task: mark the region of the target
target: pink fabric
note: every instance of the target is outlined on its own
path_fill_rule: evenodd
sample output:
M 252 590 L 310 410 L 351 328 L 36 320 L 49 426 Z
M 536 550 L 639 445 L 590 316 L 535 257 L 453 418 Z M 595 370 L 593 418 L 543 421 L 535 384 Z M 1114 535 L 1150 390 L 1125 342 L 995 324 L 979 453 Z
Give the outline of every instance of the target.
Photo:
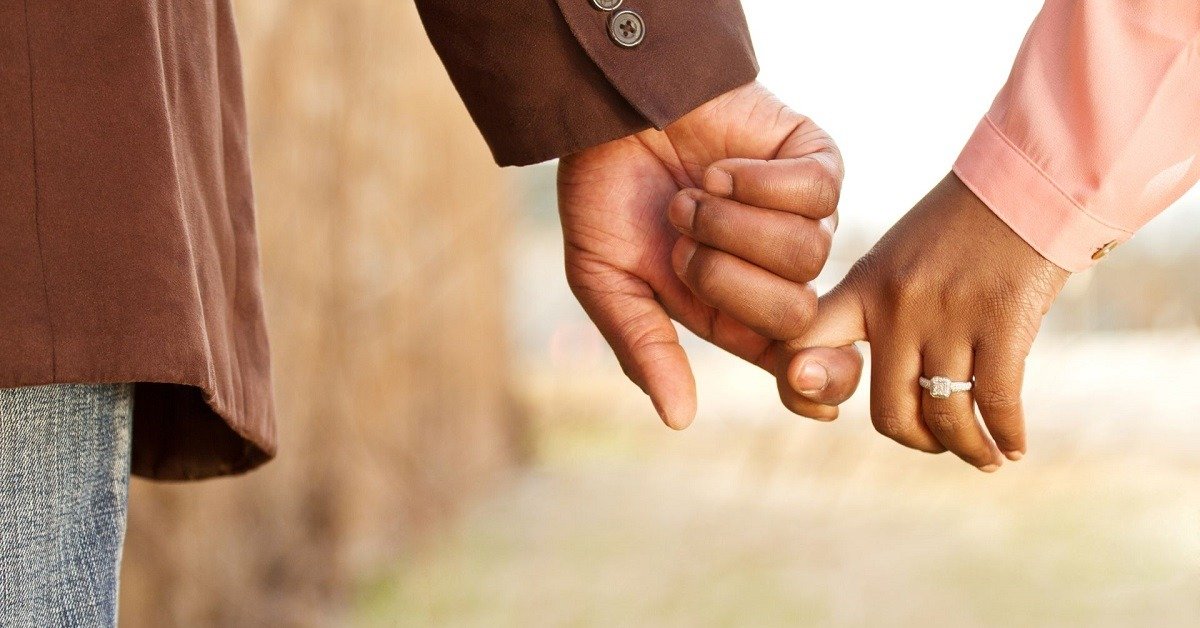
M 1093 254 L 1112 242 L 1121 243 L 1200 180 L 1200 0 L 1048 0 L 1030 29 L 1008 80 L 955 164 L 954 171 L 994 212 L 1045 257 L 1068 271 L 1081 271 L 1094 264 Z

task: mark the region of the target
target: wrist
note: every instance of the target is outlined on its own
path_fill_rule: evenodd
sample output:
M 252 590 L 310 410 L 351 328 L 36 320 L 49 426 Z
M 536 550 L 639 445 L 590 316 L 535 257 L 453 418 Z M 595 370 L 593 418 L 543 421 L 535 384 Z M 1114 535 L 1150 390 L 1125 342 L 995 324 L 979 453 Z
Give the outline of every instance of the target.
M 1116 246 L 1132 237 L 1131 231 L 1098 218 L 1095 213 L 1080 205 L 995 126 L 990 119 L 984 117 L 953 167 L 954 174 L 1001 220 L 1041 255 L 1058 266 L 1071 272 L 1079 272 L 1090 268 Z
M 1071 272 L 1049 259 L 992 210 L 955 172 L 951 172 L 938 184 L 929 196 L 953 208 L 956 213 L 961 214 L 965 228 L 974 232 L 977 249 L 980 253 L 987 252 L 998 263 L 1003 263 L 1059 282 L 1064 281 L 1070 276 Z

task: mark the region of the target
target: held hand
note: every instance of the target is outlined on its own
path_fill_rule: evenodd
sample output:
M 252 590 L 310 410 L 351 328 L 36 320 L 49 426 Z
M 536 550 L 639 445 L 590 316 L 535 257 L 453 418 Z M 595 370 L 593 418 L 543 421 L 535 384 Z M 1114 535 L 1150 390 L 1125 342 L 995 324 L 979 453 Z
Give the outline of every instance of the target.
M 788 355 L 763 332 L 782 327 L 795 336 L 806 327 L 816 307 L 816 296 L 805 282 L 816 276 L 827 258 L 842 175 L 841 157 L 829 136 L 806 118 L 789 109 L 756 82 L 715 98 L 662 131 L 650 130 L 565 157 L 559 165 L 559 196 L 568 280 L 575 295 L 614 350 L 626 374 L 649 395 L 665 424 L 680 430 L 692 422 L 696 409 L 695 382 L 671 318 L 713 343 L 778 375 L 786 372 Z M 737 258 L 701 247 L 686 265 L 693 280 L 715 287 L 697 298 L 672 270 L 671 251 L 680 237 L 667 221 L 668 206 L 674 197 L 677 217 L 690 213 L 699 232 L 720 234 L 727 212 L 753 212 L 764 217 L 753 237 L 768 238 L 779 247 L 786 243 L 777 234 L 787 234 L 792 258 L 776 260 L 788 270 L 786 283 L 764 272 L 738 281 L 725 282 L 726 275 L 740 275 L 745 266 Z M 811 358 L 825 361 L 831 383 L 815 396 L 832 405 L 841 402 L 842 381 L 857 382 L 858 370 L 846 371 L 858 353 L 852 349 L 814 349 Z M 741 291 L 762 289 L 777 298 L 755 309 L 742 308 Z M 685 208 L 687 198 L 698 201 L 694 209 Z M 719 207 L 709 201 L 724 197 Z
M 1043 318 L 1069 276 L 1066 271 L 1045 260 L 1001 221 L 952 173 L 890 230 L 870 253 L 859 261 L 839 286 L 821 299 L 819 318 L 799 341 L 800 346 L 839 346 L 862 339 L 869 340 L 872 348 L 871 417 L 876 430 L 906 446 L 931 453 L 949 450 L 982 471 L 995 471 L 1003 462 L 1002 455 L 1017 461 L 1027 451 L 1021 393 L 1025 361 Z M 959 382 L 975 381 L 973 390 L 938 398 L 917 384 L 920 377 L 943 376 Z M 790 388 L 801 389 L 801 369 L 812 358 L 803 350 L 794 359 L 789 371 Z M 982 416 L 983 427 L 976 418 L 975 405 Z

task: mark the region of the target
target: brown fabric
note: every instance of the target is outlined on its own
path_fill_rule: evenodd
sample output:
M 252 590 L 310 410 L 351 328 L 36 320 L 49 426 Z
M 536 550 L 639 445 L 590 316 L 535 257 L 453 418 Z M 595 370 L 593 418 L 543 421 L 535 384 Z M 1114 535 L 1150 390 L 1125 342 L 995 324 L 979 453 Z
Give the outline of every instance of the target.
M 607 19 L 613 14 L 596 9 L 590 0 L 511 0 L 482 3 L 457 0 L 416 0 L 426 31 L 499 165 L 524 165 L 543 161 L 652 127 L 662 128 L 713 97 L 754 80 L 758 70 L 741 6 L 737 0 L 625 0 L 619 10 L 636 10 L 646 21 L 646 38 L 637 48 L 621 48 L 608 37 Z
M 270 458 L 275 448 L 266 333 L 263 320 L 238 50 L 228 1 L 0 0 L 0 311 L 0 386 L 77 382 L 159 382 L 136 387 L 133 470 L 140 475 L 171 479 L 188 479 L 246 471 Z
M 645 40 L 633 49 L 615 45 L 608 36 L 607 17 L 604 12 L 595 10 L 590 0 L 557 0 L 570 27 L 586 51 L 620 93 L 656 128 L 662 128 L 716 96 L 754 80 L 758 69 L 741 4 L 736 0 L 625 0 L 618 10 L 635 10 L 645 21 Z
M 271 458 L 276 442 L 246 139 L 239 56 L 229 0 L 0 0 L 0 387 L 77 382 L 136 382 L 133 472 L 161 479 L 193 479 L 247 471 Z M 425 0 L 418 2 L 426 27 L 481 130 L 503 165 L 541 161 L 674 119 L 702 102 L 754 77 L 755 67 L 740 9 L 733 0 L 704 3 L 670 0 L 628 0 L 648 21 L 646 44 L 630 51 L 608 42 L 603 14 L 580 0 L 498 0 L 489 3 Z

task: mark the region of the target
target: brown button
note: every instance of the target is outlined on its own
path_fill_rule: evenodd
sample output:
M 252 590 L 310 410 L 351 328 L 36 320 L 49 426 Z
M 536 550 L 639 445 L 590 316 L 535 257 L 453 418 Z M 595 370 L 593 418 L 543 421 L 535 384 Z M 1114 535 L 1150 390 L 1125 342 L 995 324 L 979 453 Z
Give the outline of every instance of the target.
M 593 5 L 597 8 L 604 11 L 612 11 L 617 9 L 622 4 L 623 0 L 591 0 Z
M 1092 260 L 1099 260 L 1105 257 L 1120 244 L 1114 240 L 1104 245 L 1093 253 L 1091 257 Z
M 624 10 L 614 14 L 609 22 L 609 33 L 612 40 L 620 46 L 632 48 L 641 44 L 645 36 L 645 24 L 643 19 L 638 13 L 628 10 Z

